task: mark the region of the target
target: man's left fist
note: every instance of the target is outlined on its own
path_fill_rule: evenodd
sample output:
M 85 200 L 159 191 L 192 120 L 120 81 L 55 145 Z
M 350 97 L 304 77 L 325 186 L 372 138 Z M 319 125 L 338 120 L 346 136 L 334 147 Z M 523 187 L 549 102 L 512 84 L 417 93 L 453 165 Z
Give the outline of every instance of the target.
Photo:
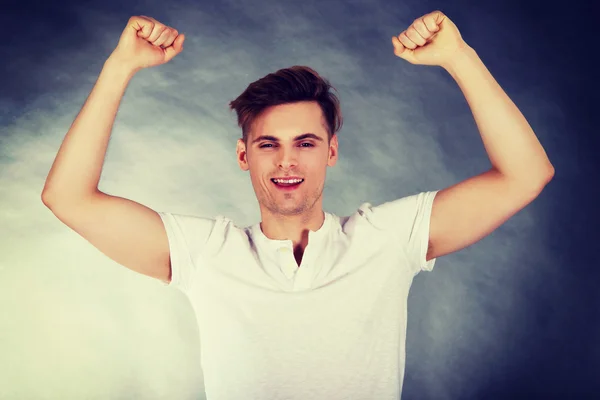
M 461 37 L 460 33 L 454 23 L 440 11 L 434 11 L 415 20 L 409 28 L 398 35 L 393 37 L 392 40 L 395 55 L 413 64 L 424 65 L 447 66 L 457 54 L 468 46 Z

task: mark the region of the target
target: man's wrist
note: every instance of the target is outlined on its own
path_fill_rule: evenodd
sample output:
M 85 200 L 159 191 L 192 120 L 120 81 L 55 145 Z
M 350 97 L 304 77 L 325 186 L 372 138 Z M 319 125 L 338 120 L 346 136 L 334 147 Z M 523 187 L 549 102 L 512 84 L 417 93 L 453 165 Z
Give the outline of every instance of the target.
M 443 65 L 440 65 L 449 73 L 454 77 L 461 72 L 460 71 L 465 69 L 465 67 L 471 65 L 478 60 L 478 56 L 474 49 L 465 43 L 465 45 L 455 52 L 453 56 Z
M 141 68 L 132 65 L 122 58 L 117 54 L 113 52 L 105 62 L 103 69 L 109 74 L 116 78 L 120 78 L 128 80 L 132 78 Z

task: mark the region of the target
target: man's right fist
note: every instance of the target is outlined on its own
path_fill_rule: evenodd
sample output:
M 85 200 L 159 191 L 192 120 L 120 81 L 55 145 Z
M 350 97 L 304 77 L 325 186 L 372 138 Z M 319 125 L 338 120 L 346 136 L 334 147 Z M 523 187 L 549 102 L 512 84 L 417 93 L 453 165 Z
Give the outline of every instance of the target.
M 112 53 L 111 58 L 117 59 L 129 68 L 135 70 L 163 64 L 169 61 L 183 50 L 183 43 L 185 39 L 185 35 L 179 34 L 177 30 L 167 26 L 152 18 L 144 16 L 134 16 L 129 19 L 126 27 L 123 31 L 116 49 Z

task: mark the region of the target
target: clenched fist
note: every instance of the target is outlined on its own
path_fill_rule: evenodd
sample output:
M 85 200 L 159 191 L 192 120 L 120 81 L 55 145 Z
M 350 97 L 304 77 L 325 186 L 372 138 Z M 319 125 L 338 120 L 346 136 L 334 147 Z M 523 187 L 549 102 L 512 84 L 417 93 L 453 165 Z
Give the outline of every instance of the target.
M 463 39 L 456 25 L 444 14 L 440 11 L 434 11 L 415 20 L 410 27 L 397 36 L 392 37 L 392 41 L 395 55 L 413 64 L 424 65 L 434 65 L 447 67 L 452 61 L 464 49 L 469 47 Z
M 183 43 L 185 39 L 185 35 L 179 34 L 176 29 L 169 27 L 150 17 L 144 16 L 133 16 L 129 20 L 121 36 L 117 46 L 111 55 L 111 58 L 115 59 L 127 67 L 135 70 L 163 64 L 168 62 L 183 50 Z

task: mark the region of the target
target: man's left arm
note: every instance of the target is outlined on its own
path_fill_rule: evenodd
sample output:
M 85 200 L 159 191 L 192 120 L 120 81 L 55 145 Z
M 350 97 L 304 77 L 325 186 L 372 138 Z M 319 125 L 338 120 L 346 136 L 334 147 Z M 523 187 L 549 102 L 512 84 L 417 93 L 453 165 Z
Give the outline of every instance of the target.
M 554 175 L 554 169 L 538 139 L 526 119 L 489 72 L 474 50 L 463 41 L 455 25 L 443 13 L 436 11 L 415 20 L 411 27 L 392 39 L 396 55 L 414 64 L 441 66 L 454 78 L 462 91 L 472 112 L 492 166 L 490 170 L 465 180 L 438 192 L 433 202 L 430 223 L 429 243 L 426 260 L 430 260 L 462 249 L 482 239 L 535 199 Z

